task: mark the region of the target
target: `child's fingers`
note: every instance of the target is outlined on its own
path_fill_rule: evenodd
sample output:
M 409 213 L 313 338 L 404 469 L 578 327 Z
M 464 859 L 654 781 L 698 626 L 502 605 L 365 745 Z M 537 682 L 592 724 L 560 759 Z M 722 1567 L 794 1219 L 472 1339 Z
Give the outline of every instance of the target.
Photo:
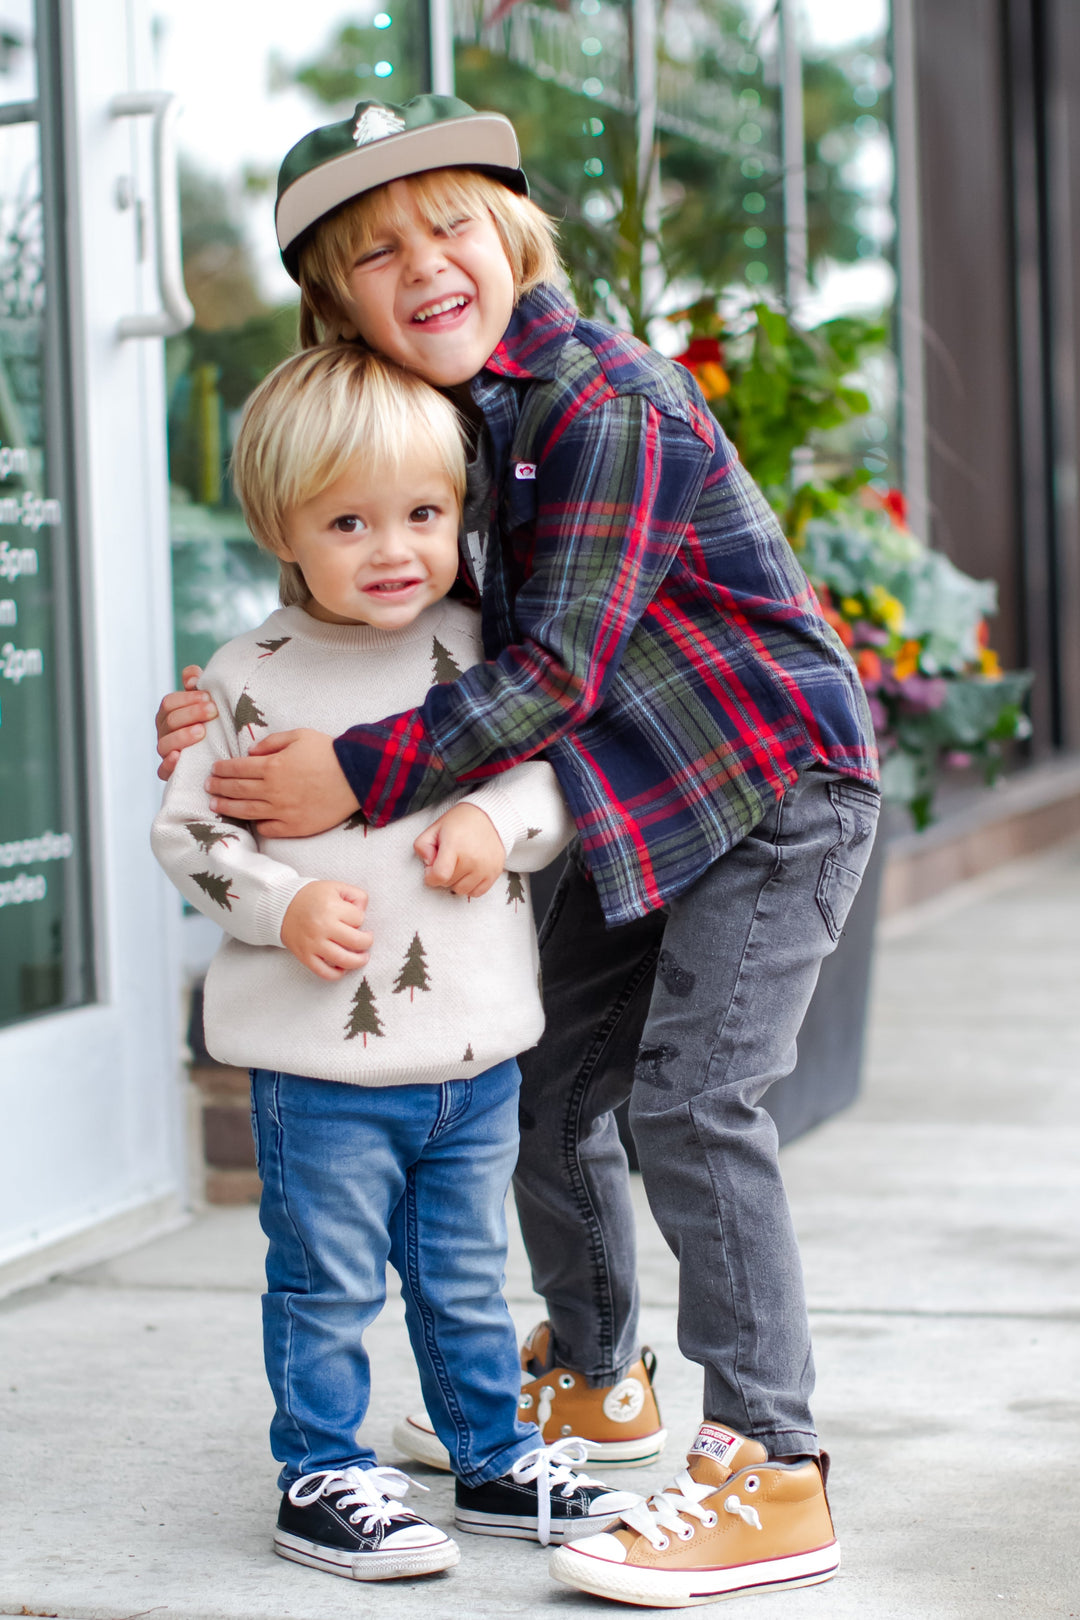
M 428 828 L 415 839 L 413 847 L 415 853 L 426 866 L 430 866 L 436 857 L 439 847 L 438 823 Z
M 352 957 L 368 959 L 373 941 L 371 932 L 354 925 L 343 919 L 338 919 L 327 927 L 326 934 L 327 941 L 332 943 L 341 951 Z M 355 965 L 361 965 L 358 960 Z
M 192 723 L 214 717 L 217 711 L 210 697 L 202 692 L 178 691 L 167 694 L 161 701 L 155 718 L 156 728 L 159 735 Z
M 343 976 L 342 971 L 326 962 L 322 957 L 313 951 L 297 953 L 297 959 L 316 976 L 328 982 L 335 982 Z
M 365 950 L 356 950 L 339 942 L 336 938 L 328 937 L 319 943 L 315 954 L 325 966 L 333 970 L 338 977 L 345 973 L 366 965 L 370 954 Z
M 337 885 L 339 896 L 358 910 L 362 919 L 366 911 L 369 897 L 365 891 L 357 886 L 346 884 Z
M 450 839 L 441 837 L 436 854 L 425 872 L 424 882 L 427 886 L 435 888 L 451 888 L 456 880 L 462 875 L 457 854 Z
M 164 782 L 169 780 L 174 772 L 180 757 L 179 751 L 173 751 L 164 756 L 158 768 L 157 773 L 158 778 Z
M 472 899 L 481 897 L 491 889 L 495 881 L 495 876 L 490 875 L 484 867 L 467 866 L 463 864 L 451 891 L 457 895 Z
M 201 722 L 176 730 L 171 730 L 159 736 L 156 746 L 156 750 L 162 758 L 177 753 L 192 744 L 201 740 L 205 735 L 205 727 Z
M 181 685 L 186 689 L 190 690 L 196 687 L 203 672 L 200 666 L 194 665 L 184 666 L 181 672 Z

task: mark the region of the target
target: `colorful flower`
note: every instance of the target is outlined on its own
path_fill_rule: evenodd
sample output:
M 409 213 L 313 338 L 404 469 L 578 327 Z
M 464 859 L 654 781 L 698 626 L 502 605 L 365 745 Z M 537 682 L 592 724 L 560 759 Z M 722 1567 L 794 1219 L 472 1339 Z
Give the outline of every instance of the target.
M 723 363 L 723 353 L 718 338 L 710 336 L 698 336 L 690 339 L 686 350 L 673 358 L 694 375 L 706 400 L 720 399 L 730 391 L 731 383 Z
M 906 529 L 907 525 L 907 502 L 903 492 L 895 488 L 889 488 L 881 500 L 884 508 L 897 528 Z
M 921 647 L 918 640 L 908 640 L 903 642 L 895 659 L 892 672 L 896 682 L 902 682 L 918 672 Z
M 879 584 L 874 584 L 869 591 L 868 600 L 871 611 L 885 627 L 895 634 L 899 634 L 903 629 L 906 616 L 905 609 L 902 602 Z
M 914 673 L 899 683 L 899 695 L 905 708 L 909 711 L 917 713 L 927 713 L 939 709 L 946 700 L 948 689 L 946 681 L 940 677 L 927 677 Z
M 864 684 L 880 682 L 882 675 L 882 667 L 881 660 L 877 652 L 869 648 L 863 648 L 858 653 L 856 662 L 859 673 Z

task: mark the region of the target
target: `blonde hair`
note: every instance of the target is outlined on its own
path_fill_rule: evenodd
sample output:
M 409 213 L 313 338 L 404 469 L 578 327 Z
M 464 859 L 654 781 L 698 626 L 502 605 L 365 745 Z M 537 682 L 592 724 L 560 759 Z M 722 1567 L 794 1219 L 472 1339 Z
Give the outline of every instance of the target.
M 563 274 L 555 243 L 555 225 L 536 204 L 488 176 L 471 169 L 447 168 L 407 176 L 405 182 L 427 225 L 449 230 L 464 213 L 473 216 L 486 211 L 492 219 L 512 269 L 516 300 L 542 282 L 560 281 Z M 348 292 L 348 276 L 356 260 L 381 234 L 399 224 L 398 211 L 391 200 L 388 184 L 365 192 L 317 223 L 299 254 L 298 274 L 301 290 L 299 339 L 303 347 L 341 339 L 351 326 L 341 304 Z
M 306 350 L 277 366 L 251 395 L 245 407 L 232 456 L 232 478 L 248 526 L 260 545 L 279 557 L 281 603 L 286 606 L 305 604 L 311 597 L 298 564 L 281 556 L 289 513 L 338 479 L 352 463 L 359 462 L 365 474 L 381 478 L 395 475 L 408 453 L 422 445 L 449 479 L 459 503 L 465 499 L 466 465 L 461 419 L 452 402 L 424 381 L 355 344 L 341 342 Z

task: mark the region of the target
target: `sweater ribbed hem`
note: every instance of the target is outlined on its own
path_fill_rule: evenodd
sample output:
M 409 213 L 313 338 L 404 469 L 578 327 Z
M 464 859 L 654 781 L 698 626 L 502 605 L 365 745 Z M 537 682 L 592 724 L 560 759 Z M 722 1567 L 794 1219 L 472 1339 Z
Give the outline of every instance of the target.
M 472 1078 L 499 1064 L 516 1057 L 536 1044 L 542 1032 L 542 1018 L 533 1028 L 517 1032 L 518 1038 L 481 1050 L 471 1062 L 445 1060 L 427 1065 L 412 1065 L 405 1069 L 389 1067 L 360 1073 L 356 1067 L 344 1064 L 340 1068 L 317 1061 L 300 1068 L 293 1058 L 285 1059 L 280 1051 L 254 1051 L 250 1044 L 242 1049 L 208 1031 L 206 1038 L 207 1049 L 218 1062 L 236 1067 L 296 1074 L 315 1080 L 323 1080 L 379 1089 L 403 1085 L 444 1084 L 453 1080 Z

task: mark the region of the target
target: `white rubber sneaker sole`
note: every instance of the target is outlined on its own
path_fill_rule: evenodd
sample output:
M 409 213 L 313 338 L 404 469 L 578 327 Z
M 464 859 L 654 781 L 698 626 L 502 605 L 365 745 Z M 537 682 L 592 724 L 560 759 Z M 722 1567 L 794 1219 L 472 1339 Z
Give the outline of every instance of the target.
M 506 1515 L 482 1514 L 474 1510 L 458 1508 L 455 1513 L 455 1528 L 468 1533 L 538 1541 L 536 1517 Z M 578 1518 L 564 1521 L 552 1520 L 550 1528 L 550 1543 L 555 1544 L 601 1533 L 616 1524 L 619 1515 L 610 1515 L 600 1518 L 586 1519 Z
M 374 1581 L 412 1577 L 435 1573 L 456 1566 L 460 1561 L 460 1549 L 454 1541 L 447 1537 L 428 1547 L 355 1553 L 306 1540 L 286 1531 L 277 1530 L 274 1537 L 274 1551 L 281 1557 L 334 1575 L 361 1581 Z
M 615 1442 L 599 1442 L 587 1440 L 587 1462 L 600 1464 L 606 1469 L 640 1467 L 655 1461 L 663 1453 L 668 1431 L 661 1429 L 652 1434 L 631 1440 Z M 392 1435 L 393 1445 L 406 1457 L 446 1472 L 452 1471 L 449 1454 L 427 1423 L 426 1415 L 415 1414 L 395 1424 Z
M 834 1575 L 841 1564 L 839 1548 L 836 1543 L 805 1553 L 722 1569 L 678 1570 L 663 1571 L 615 1563 L 591 1556 L 570 1546 L 558 1548 L 550 1560 L 549 1571 L 556 1580 L 593 1595 L 655 1608 L 678 1608 L 715 1602 L 751 1591 L 776 1591 L 822 1583 Z

